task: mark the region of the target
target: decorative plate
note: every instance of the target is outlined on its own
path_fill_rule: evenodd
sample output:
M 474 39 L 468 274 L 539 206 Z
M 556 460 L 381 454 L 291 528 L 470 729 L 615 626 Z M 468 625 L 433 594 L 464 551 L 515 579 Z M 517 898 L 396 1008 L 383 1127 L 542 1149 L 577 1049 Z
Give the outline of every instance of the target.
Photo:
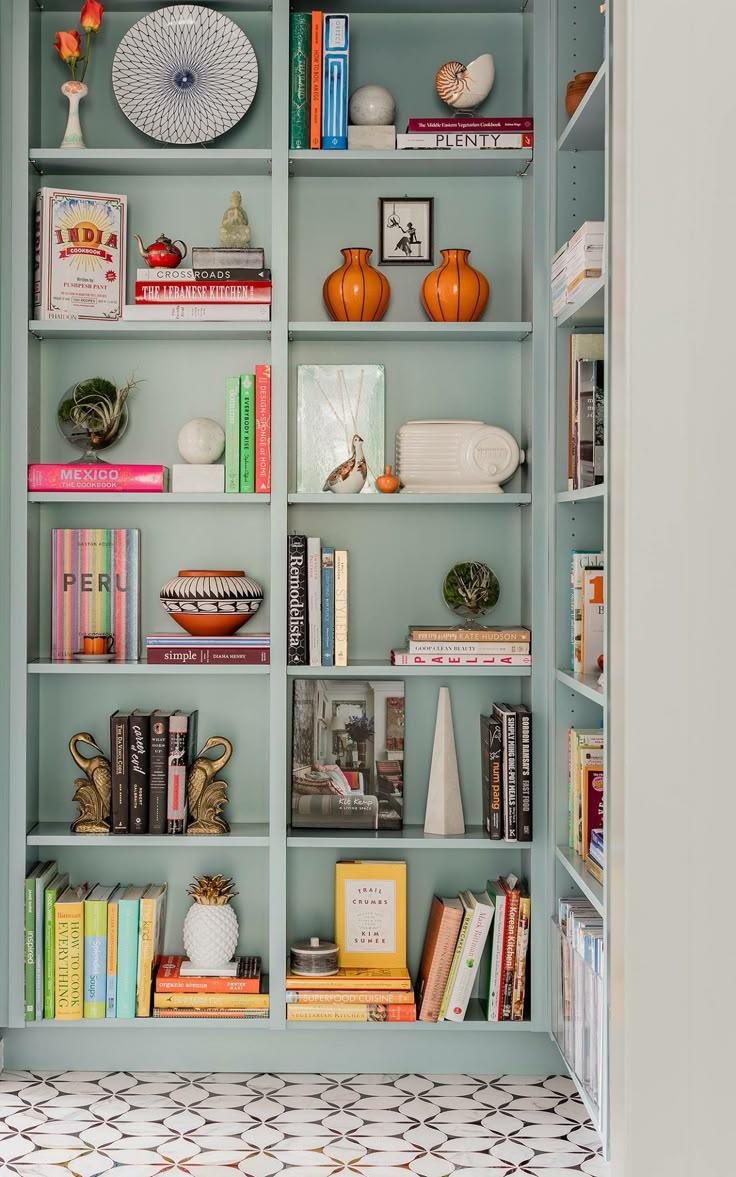
M 180 144 L 198 144 L 212 140 L 232 128 L 247 112 L 255 96 L 258 80 L 258 66 L 254 50 L 248 38 L 232 20 L 223 14 L 201 6 L 177 4 L 150 12 L 130 28 L 121 41 L 114 57 L 112 73 L 113 89 L 120 108 L 136 128 L 160 142 Z

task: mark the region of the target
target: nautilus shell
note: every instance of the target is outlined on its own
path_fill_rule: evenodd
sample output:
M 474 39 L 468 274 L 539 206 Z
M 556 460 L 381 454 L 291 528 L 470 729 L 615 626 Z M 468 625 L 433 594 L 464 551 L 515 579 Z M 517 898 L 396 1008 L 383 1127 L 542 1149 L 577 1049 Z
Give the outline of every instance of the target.
M 491 91 L 495 76 L 495 64 L 491 54 L 483 54 L 466 66 L 459 62 L 448 62 L 441 66 L 436 75 L 435 84 L 439 97 L 450 106 L 459 110 L 472 110 L 481 104 Z

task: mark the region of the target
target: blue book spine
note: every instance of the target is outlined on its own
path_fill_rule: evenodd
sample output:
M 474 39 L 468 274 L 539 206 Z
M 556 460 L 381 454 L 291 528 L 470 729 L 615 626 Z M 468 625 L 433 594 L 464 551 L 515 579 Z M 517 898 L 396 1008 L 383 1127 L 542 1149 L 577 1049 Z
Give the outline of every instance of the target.
M 325 14 L 323 44 L 323 96 L 321 149 L 347 149 L 349 48 L 348 43 L 349 18 L 347 14 Z
M 136 998 L 139 920 L 139 900 L 121 900 L 118 905 L 117 1000 L 117 1018 L 134 1018 L 136 1014 Z
M 323 547 L 322 554 L 321 590 L 322 596 L 322 666 L 334 666 L 334 547 Z

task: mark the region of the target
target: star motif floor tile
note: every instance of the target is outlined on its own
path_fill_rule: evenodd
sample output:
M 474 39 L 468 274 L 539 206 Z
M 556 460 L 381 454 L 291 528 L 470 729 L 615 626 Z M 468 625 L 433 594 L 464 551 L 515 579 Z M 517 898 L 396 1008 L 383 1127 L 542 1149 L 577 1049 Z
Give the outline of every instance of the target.
M 145 1073 L 123 1072 L 3 1072 L 0 1076 L 0 1177 L 237 1177 L 545 1177 L 610 1177 L 600 1154 L 597 1137 L 571 1080 L 564 1076 L 368 1074 Z

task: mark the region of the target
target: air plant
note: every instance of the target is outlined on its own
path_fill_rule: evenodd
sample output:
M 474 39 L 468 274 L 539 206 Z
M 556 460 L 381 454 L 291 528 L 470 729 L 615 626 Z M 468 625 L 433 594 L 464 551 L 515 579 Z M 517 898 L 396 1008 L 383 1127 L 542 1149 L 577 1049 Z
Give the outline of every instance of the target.
M 113 443 L 121 432 L 125 417 L 127 397 L 140 382 L 131 377 L 126 384 L 121 387 L 103 377 L 94 377 L 75 384 L 70 396 L 61 402 L 58 412 L 60 422 L 72 428 L 64 431 L 68 439 L 74 444 L 83 443 L 93 450 L 104 449 Z
M 481 614 L 494 607 L 498 601 L 500 593 L 499 581 L 495 574 L 486 564 L 476 561 L 469 561 L 454 565 L 446 575 L 443 586 L 443 597 L 449 608 L 462 616 L 470 618 Z

